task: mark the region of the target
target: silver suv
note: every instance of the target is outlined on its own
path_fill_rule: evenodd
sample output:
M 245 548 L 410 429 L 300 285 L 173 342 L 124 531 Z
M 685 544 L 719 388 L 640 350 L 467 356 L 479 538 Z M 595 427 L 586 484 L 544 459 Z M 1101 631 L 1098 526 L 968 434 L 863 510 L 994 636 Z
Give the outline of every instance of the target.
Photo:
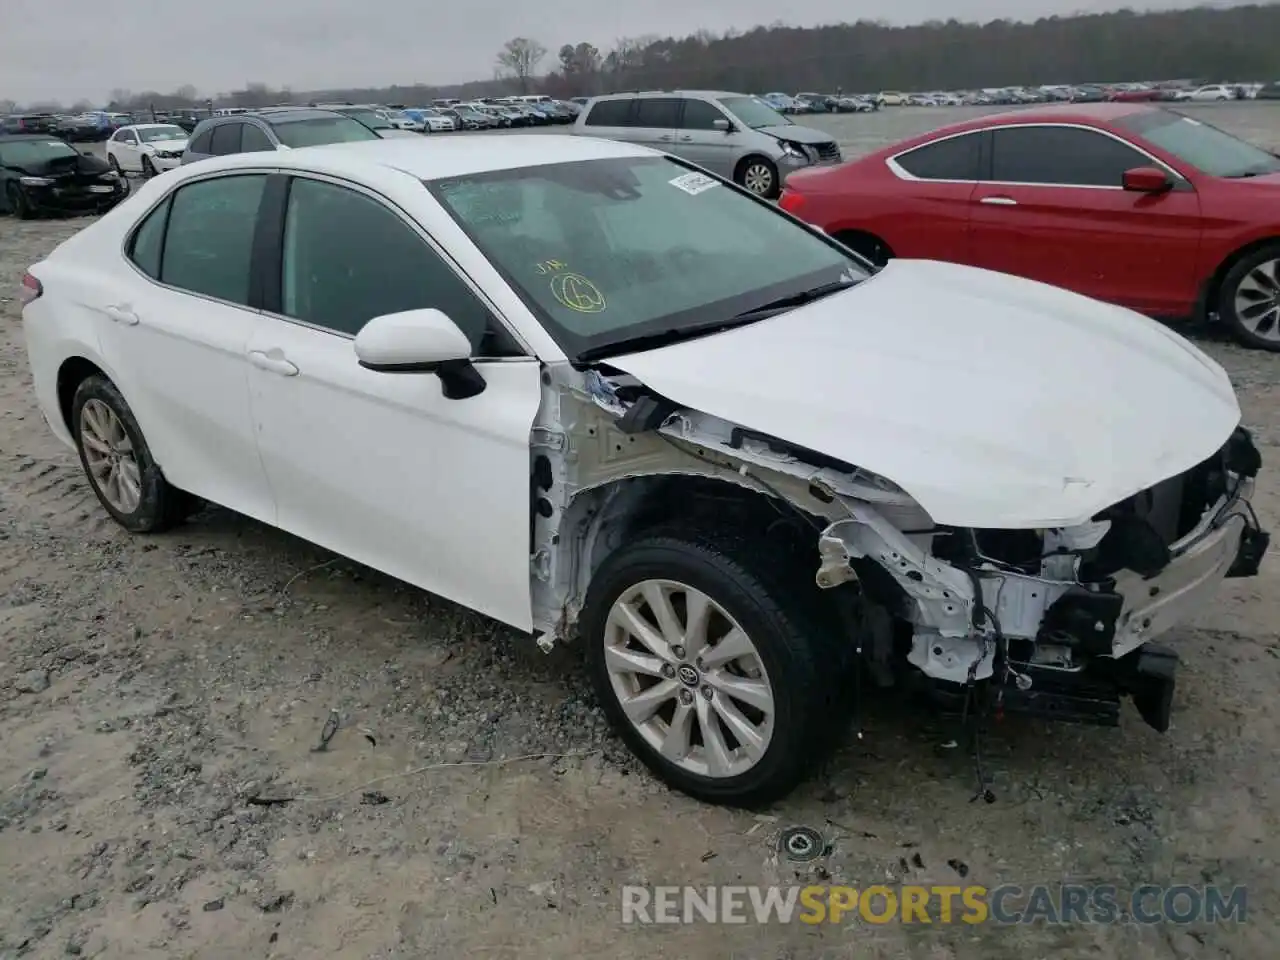
M 574 123 L 573 134 L 600 137 L 644 145 L 670 153 L 731 179 L 756 194 L 769 198 L 777 197 L 786 178 L 794 170 L 818 164 L 840 163 L 840 148 L 828 133 L 796 124 L 757 97 L 736 93 L 709 91 L 662 91 L 606 95 L 590 99 Z

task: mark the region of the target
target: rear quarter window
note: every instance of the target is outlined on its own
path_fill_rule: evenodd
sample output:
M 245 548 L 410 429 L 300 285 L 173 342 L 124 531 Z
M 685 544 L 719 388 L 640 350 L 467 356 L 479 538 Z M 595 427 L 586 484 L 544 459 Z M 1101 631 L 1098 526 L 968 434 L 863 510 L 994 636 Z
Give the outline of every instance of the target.
M 897 157 L 895 162 L 910 175 L 922 179 L 972 181 L 979 179 L 980 145 L 980 134 L 974 133 L 949 138 L 920 146 Z
M 212 129 L 207 128 L 192 139 L 187 147 L 190 153 L 197 154 L 209 154 L 211 151 L 211 145 Z

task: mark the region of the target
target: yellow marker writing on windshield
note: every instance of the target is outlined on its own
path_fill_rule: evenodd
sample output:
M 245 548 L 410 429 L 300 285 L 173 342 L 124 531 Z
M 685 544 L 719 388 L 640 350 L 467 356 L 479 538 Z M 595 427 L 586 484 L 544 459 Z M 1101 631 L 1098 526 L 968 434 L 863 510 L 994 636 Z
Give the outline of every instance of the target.
M 590 280 L 576 273 L 565 272 L 554 275 L 549 286 L 556 301 L 565 307 L 576 312 L 590 314 L 598 313 L 606 310 L 606 302 L 602 293 Z

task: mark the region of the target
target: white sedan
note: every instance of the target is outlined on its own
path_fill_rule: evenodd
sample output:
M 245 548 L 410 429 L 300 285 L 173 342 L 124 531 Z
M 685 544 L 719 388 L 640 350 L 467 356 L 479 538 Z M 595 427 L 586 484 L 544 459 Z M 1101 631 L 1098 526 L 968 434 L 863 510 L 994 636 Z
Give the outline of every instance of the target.
M 1190 92 L 1185 99 L 1195 102 L 1223 102 L 1238 99 L 1235 87 L 1222 84 L 1214 84 L 1202 86 Z
M 54 434 L 77 451 L 102 507 L 130 532 L 159 531 L 211 500 L 493 617 L 548 647 L 577 636 L 605 711 L 640 758 L 673 786 L 710 801 L 752 805 L 785 795 L 830 743 L 857 684 L 918 682 L 953 701 L 974 697 L 1096 720 L 1129 695 L 1152 726 L 1168 726 L 1173 654 L 1147 641 L 1211 602 L 1223 577 L 1255 574 L 1266 540 L 1247 501 L 1259 460 L 1225 371 L 1191 344 L 1141 316 L 1042 284 L 948 263 L 895 260 L 880 271 L 834 240 L 728 183 L 656 151 L 601 139 L 537 136 L 503 140 L 377 141 L 213 158 L 148 182 L 116 211 L 64 242 L 23 277 L 24 328 L 37 398 Z
M 183 152 L 187 146 L 188 133 L 179 126 L 172 124 L 136 124 L 119 128 L 106 143 L 107 160 L 117 173 L 138 173 L 148 177 L 180 166 Z

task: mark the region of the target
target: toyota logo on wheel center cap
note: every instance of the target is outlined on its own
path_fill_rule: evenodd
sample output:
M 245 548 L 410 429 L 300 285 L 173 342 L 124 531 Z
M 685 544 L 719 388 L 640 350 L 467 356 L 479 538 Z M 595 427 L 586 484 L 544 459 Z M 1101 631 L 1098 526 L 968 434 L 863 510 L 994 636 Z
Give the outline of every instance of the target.
M 687 664 L 682 664 L 677 668 L 677 673 L 681 682 L 688 686 L 692 687 L 697 686 L 700 678 L 697 670 L 693 667 Z

